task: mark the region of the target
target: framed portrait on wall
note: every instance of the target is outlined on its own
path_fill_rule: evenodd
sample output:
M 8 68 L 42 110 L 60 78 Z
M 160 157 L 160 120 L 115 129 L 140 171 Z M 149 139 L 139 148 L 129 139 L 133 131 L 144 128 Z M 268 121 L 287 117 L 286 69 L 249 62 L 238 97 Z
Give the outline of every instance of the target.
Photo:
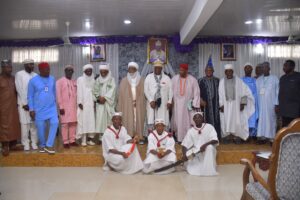
M 221 60 L 224 61 L 235 61 L 236 59 L 236 44 L 232 43 L 221 43 L 220 51 L 221 56 Z
M 164 63 L 165 65 L 167 62 L 167 48 L 168 42 L 166 38 L 149 38 L 148 43 L 148 63 L 151 64 L 158 59 Z
M 106 45 L 104 44 L 91 44 L 90 47 L 90 60 L 91 62 L 95 62 L 106 61 Z

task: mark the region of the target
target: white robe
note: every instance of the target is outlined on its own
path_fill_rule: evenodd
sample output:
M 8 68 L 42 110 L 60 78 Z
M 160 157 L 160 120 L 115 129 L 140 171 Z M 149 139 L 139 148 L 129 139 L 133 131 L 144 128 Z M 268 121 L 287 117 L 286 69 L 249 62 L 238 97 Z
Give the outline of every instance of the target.
M 147 124 L 154 124 L 154 120 L 159 118 L 160 119 L 164 119 L 167 127 L 169 124 L 169 111 L 167 108 L 167 103 L 172 103 L 172 98 L 173 96 L 171 79 L 166 75 L 162 72 L 162 77 L 160 82 L 161 88 L 160 93 L 161 91 L 161 106 L 157 109 L 155 109 L 155 113 L 154 114 L 154 109 L 151 108 L 150 103 L 150 102 L 155 101 L 155 94 L 157 90 L 157 84 L 153 73 L 150 74 L 146 77 L 144 85 L 144 92 L 147 99 L 147 103 L 146 107 L 147 113 Z
M 78 106 L 77 111 L 77 119 L 78 123 L 77 128 L 77 138 L 80 138 L 82 134 L 92 133 L 93 135 L 95 132 L 95 119 L 94 104 L 92 91 L 94 80 L 92 78 L 89 84 L 86 83 L 85 78 L 86 77 L 82 76 L 77 79 L 77 105 L 82 104 L 83 106 L 83 110 L 81 110 Z
M 222 137 L 225 137 L 231 134 L 241 138 L 241 139 L 246 140 L 249 136 L 249 131 L 248 120 L 252 115 L 255 111 L 255 101 L 250 89 L 239 77 L 235 76 L 235 100 L 229 101 L 226 100 L 225 87 L 224 82 L 224 78 L 222 78 L 219 84 L 219 103 L 220 107 L 224 105 L 224 113 L 220 112 L 221 127 L 222 133 Z M 240 105 L 242 97 L 247 96 L 247 105 L 245 105 L 244 110 L 240 112 Z
M 131 140 L 131 138 L 127 133 L 127 132 L 126 128 L 122 126 L 120 131 L 119 133 L 119 137 L 117 140 L 115 133 L 109 129 L 108 128 L 106 129 L 102 138 L 102 144 L 103 156 L 105 160 L 104 169 L 108 165 L 114 169 L 114 170 L 123 174 L 133 174 L 143 169 L 143 163 L 142 161 L 139 153 L 137 147 L 135 147 L 134 151 L 131 153 L 129 157 L 125 159 L 122 155 L 114 154 L 109 152 L 109 150 L 115 149 L 122 152 L 128 152 L 133 144 L 127 144 L 127 141 Z M 119 132 L 111 125 L 110 128 L 112 129 L 117 133 Z
M 32 121 L 30 117 L 29 112 L 24 110 L 23 107 L 23 106 L 28 104 L 27 100 L 28 84 L 31 78 L 32 78 L 37 75 L 35 72 L 28 73 L 24 70 L 17 72 L 15 76 L 15 82 L 17 93 L 18 107 L 20 122 L 22 124 L 27 124 L 32 123 Z
M 196 155 L 192 160 L 188 160 L 188 161 L 185 166 L 188 173 L 192 175 L 203 176 L 211 176 L 218 175 L 216 168 L 216 150 L 215 145 L 208 145 L 205 151 Z M 199 135 L 199 131 L 194 128 L 193 127 L 189 129 L 182 143 L 182 146 L 186 147 L 188 150 L 187 155 L 198 152 L 199 151 L 201 146 L 206 143 L 211 141 L 214 140 L 218 141 L 217 132 L 216 134 L 215 128 L 211 125 L 206 123 L 202 125 L 201 135 L 200 133 Z
M 154 171 L 155 170 L 160 168 L 171 164 L 176 162 L 176 159 L 175 142 L 172 136 L 171 138 L 168 133 L 165 131 L 160 135 L 158 134 L 156 130 L 155 130 L 150 134 L 149 134 L 148 138 L 147 155 L 145 160 L 144 161 L 144 168 L 143 172 L 145 173 L 149 173 Z M 164 148 L 165 150 L 164 151 L 170 150 L 172 152 L 162 158 L 161 159 L 149 152 L 152 150 L 156 150 L 157 152 L 159 148 Z M 170 169 L 162 172 L 159 174 L 165 174 L 173 172 L 176 168 L 172 168 Z M 158 139 L 160 142 L 160 147 L 157 146 Z M 155 133 L 156 137 L 153 135 Z
M 275 137 L 276 131 L 276 120 L 275 105 L 278 105 L 279 83 L 279 81 L 277 77 L 273 75 L 270 75 L 266 77 L 262 76 L 258 78 L 256 82 L 257 86 L 258 95 L 259 113 L 259 117 L 257 133 L 257 137 L 264 137 L 272 139 Z

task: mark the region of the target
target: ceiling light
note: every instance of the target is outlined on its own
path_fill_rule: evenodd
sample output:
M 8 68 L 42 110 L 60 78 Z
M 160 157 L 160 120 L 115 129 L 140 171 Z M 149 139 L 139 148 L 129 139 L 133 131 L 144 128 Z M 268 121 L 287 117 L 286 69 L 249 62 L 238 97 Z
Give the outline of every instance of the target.
M 91 22 L 89 21 L 85 21 L 85 23 L 84 24 L 86 29 L 90 29 L 91 27 Z
M 126 19 L 125 21 L 124 19 L 124 24 L 128 25 L 132 23 L 131 20 Z
M 264 21 L 261 19 L 256 19 L 255 23 L 256 21 L 256 24 L 260 24 Z
M 250 20 L 247 21 L 245 21 L 245 24 L 252 24 L 254 22 Z

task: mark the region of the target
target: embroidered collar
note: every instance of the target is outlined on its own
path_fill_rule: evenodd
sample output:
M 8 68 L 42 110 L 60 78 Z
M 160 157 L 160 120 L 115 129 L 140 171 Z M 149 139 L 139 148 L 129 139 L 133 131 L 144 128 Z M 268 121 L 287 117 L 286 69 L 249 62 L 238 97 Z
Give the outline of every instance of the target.
M 195 126 L 193 126 L 194 129 L 198 131 L 199 134 L 201 134 L 203 129 L 204 129 L 204 128 L 206 124 L 207 123 L 203 123 L 202 127 L 200 128 L 199 128 Z
M 112 131 L 115 135 L 116 139 L 119 139 L 119 135 L 122 128 L 122 125 L 119 129 L 117 133 L 115 130 L 116 129 L 114 129 L 110 126 L 107 128 Z
M 163 137 L 164 138 L 158 139 L 158 136 L 153 132 L 150 133 L 153 134 L 154 138 L 155 137 L 157 141 L 157 147 L 160 147 L 162 145 L 160 143 L 165 139 L 168 137 L 172 136 L 171 135 L 170 133 Z

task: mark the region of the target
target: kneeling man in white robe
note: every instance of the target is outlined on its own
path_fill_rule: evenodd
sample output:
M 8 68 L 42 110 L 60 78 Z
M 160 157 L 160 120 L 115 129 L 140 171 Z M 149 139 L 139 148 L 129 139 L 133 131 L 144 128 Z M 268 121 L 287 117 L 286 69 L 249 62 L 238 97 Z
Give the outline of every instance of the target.
M 162 119 L 156 119 L 155 122 L 155 130 L 149 134 L 148 139 L 147 156 L 145 160 L 144 161 L 144 167 L 143 172 L 146 173 L 150 173 L 157 169 L 161 168 L 176 162 L 175 142 L 172 136 L 172 135 L 165 131 L 165 127 L 166 125 L 164 120 Z M 171 168 L 169 169 L 159 173 L 160 174 L 167 174 L 172 172 L 176 169 L 175 168 Z
M 143 163 L 137 148 L 135 145 L 138 140 L 137 138 L 132 139 L 127 133 L 126 128 L 122 126 L 122 113 L 114 113 L 112 119 L 112 125 L 108 126 L 108 127 L 105 131 L 102 139 L 102 143 L 103 155 L 105 162 L 103 169 L 108 170 L 110 169 L 114 171 L 119 172 L 123 174 L 133 174 L 143 169 Z
M 186 168 L 187 172 L 191 175 L 204 176 L 211 176 L 218 175 L 216 168 L 216 145 L 218 145 L 218 139 L 217 134 L 215 129 L 212 125 L 207 123 L 203 123 L 204 119 L 203 118 L 203 114 L 200 112 L 196 112 L 193 116 L 193 120 L 196 125 L 189 129 L 181 145 L 182 145 L 183 159 L 188 160 L 186 164 Z M 187 159 L 191 154 L 195 154 L 195 157 L 189 160 Z

